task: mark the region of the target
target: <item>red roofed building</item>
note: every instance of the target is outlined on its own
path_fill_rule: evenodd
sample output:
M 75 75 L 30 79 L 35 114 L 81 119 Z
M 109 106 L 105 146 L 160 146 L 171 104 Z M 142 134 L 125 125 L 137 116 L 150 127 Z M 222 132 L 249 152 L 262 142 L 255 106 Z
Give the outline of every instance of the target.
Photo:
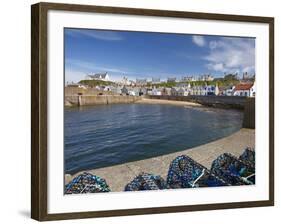
M 241 84 L 237 84 L 234 89 L 234 94 L 232 95 L 236 96 L 240 96 L 255 97 L 256 92 L 255 83 L 239 83 Z

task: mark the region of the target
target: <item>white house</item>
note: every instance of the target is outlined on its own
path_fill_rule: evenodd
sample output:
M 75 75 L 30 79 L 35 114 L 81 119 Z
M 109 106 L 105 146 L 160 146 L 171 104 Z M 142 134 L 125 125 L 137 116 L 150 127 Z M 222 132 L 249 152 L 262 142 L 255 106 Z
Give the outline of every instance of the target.
M 155 95 L 159 96 L 162 95 L 162 91 L 160 89 L 154 88 L 153 88 L 151 92 L 151 95 Z
M 89 80 L 98 80 L 103 81 L 107 81 L 111 80 L 109 78 L 109 76 L 107 72 L 103 73 L 97 73 L 93 75 L 88 75 L 86 78 Z
M 164 87 L 162 90 L 162 95 L 169 95 L 167 96 L 171 95 L 171 88 L 167 87 Z
M 146 95 L 147 93 L 147 89 L 145 88 L 141 88 L 139 93 L 140 97 L 142 95 Z
M 136 92 L 133 90 L 129 90 L 128 93 L 130 96 L 136 96 Z
M 124 95 L 128 95 L 129 94 L 129 90 L 125 87 L 127 86 L 123 86 L 122 90 L 121 88 L 121 93 Z
M 215 95 L 216 87 L 211 85 L 207 86 L 205 86 L 205 95 Z
M 139 96 L 140 94 L 140 88 L 133 87 L 135 88 L 129 88 L 128 90 L 128 94 L 131 96 Z
M 219 95 L 220 91 L 219 90 L 218 84 L 216 84 L 215 91 L 215 95 Z
M 194 86 L 191 88 L 190 95 L 207 95 L 207 88 L 202 86 Z
M 171 89 L 171 95 L 173 96 L 177 96 L 178 94 L 179 87 L 174 87 L 172 88 Z
M 250 93 L 250 97 L 255 97 L 256 95 L 256 86 L 255 81 L 253 85 L 251 88 Z
M 103 89 L 103 91 L 112 91 L 112 86 L 104 86 Z
M 181 87 L 177 92 L 178 95 L 181 96 L 188 96 L 189 94 L 189 93 L 188 89 Z
M 147 79 L 136 79 L 136 85 L 139 86 L 143 86 L 147 85 Z
M 111 91 L 115 94 L 119 94 L 118 95 L 122 94 L 121 87 L 119 86 L 115 86 L 117 87 L 112 87 Z
M 126 85 L 124 86 L 130 85 L 130 82 L 127 77 L 124 76 L 120 82 L 121 85 Z
M 226 87 L 223 91 L 223 95 L 230 96 L 232 96 L 234 93 L 235 86 L 230 86 Z

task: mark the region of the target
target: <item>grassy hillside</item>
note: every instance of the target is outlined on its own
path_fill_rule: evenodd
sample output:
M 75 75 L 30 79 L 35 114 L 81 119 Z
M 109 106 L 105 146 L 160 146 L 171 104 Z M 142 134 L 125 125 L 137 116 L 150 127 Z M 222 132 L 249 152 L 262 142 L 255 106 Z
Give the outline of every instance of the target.
M 203 86 L 207 84 L 208 85 L 214 85 L 218 84 L 219 87 L 227 86 L 231 85 L 235 85 L 240 82 L 237 80 L 229 80 L 219 79 L 221 80 L 207 81 L 197 81 L 191 82 L 190 83 L 191 87 L 196 86 Z M 184 84 L 188 84 L 189 82 L 179 82 L 179 83 L 173 82 L 169 82 L 167 83 L 163 83 L 154 85 L 157 87 L 172 87 L 176 86 L 176 85 L 181 83 Z
M 93 80 L 82 80 L 78 82 L 81 84 L 82 84 L 90 86 L 105 86 L 114 84 L 114 83 L 109 81 Z

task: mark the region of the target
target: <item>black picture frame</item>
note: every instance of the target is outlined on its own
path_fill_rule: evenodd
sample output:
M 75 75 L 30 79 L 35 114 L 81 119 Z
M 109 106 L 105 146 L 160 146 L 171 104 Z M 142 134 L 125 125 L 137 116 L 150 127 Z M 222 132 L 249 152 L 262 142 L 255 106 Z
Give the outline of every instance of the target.
M 31 47 L 31 57 L 32 61 L 31 68 L 31 84 L 32 88 L 31 93 L 31 127 L 32 141 L 31 153 L 32 157 L 31 170 L 31 217 L 39 221 L 54 220 L 117 216 L 180 212 L 234 208 L 258 207 L 263 206 L 274 206 L 274 18 L 269 17 L 246 16 L 203 13 L 176 11 L 153 10 L 147 9 L 127 8 L 96 6 L 67 4 L 47 3 L 39 3 L 32 6 L 31 15 L 31 26 L 32 30 L 31 35 L 32 42 Z M 59 10 L 68 11 L 87 12 L 134 15 L 145 16 L 154 16 L 172 18 L 191 18 L 208 20 L 262 23 L 269 25 L 269 87 L 270 91 L 269 96 L 269 167 L 269 200 L 257 201 L 196 205 L 176 206 L 153 208 L 146 208 L 118 210 L 78 212 L 72 213 L 48 214 L 47 187 L 47 156 L 48 152 L 47 147 L 47 126 L 48 122 L 47 115 L 47 110 L 48 106 L 47 99 L 47 37 L 47 27 L 48 23 L 47 18 L 47 14 L 49 10 Z

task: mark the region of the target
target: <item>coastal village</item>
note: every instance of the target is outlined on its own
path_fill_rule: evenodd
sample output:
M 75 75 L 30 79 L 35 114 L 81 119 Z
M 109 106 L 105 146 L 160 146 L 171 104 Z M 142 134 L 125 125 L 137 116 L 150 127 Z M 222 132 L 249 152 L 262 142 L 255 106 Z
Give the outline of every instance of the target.
M 222 77 L 215 77 L 209 74 L 196 76 L 192 75 L 188 76 L 184 76 L 180 79 L 173 77 L 169 77 L 163 81 L 159 78 L 146 78 L 133 80 L 129 80 L 125 75 L 120 81 L 112 81 L 109 73 L 105 72 L 103 73 L 96 73 L 91 75 L 87 75 L 84 80 L 82 80 L 77 83 L 66 83 L 66 92 L 73 92 L 73 94 L 78 94 L 82 95 L 86 93 L 88 95 L 114 95 L 137 96 L 149 95 L 154 96 L 228 96 L 232 96 L 255 97 L 256 91 L 255 78 L 255 74 L 249 74 L 246 72 L 241 75 L 243 76 L 238 76 L 238 74 L 226 74 Z
M 76 31 L 66 28 L 67 37 L 65 46 L 64 121 L 64 193 L 69 194 L 176 189 L 187 188 L 216 187 L 250 185 L 255 185 L 255 150 L 256 100 L 255 37 L 229 37 L 221 36 L 166 33 L 114 31 L 85 29 Z
M 65 173 L 65 194 L 73 194 L 107 192 L 154 190 L 205 187 L 255 185 L 255 98 L 256 94 L 255 75 L 246 73 L 240 74 L 225 74 L 221 77 L 215 77 L 211 75 L 185 76 L 180 79 L 169 77 L 165 80 L 158 78 L 129 80 L 125 75 L 120 81 L 112 81 L 110 74 L 106 72 L 89 75 L 77 83 L 66 83 L 65 92 L 65 106 L 76 106 L 119 103 L 133 103 L 137 101 L 145 103 L 158 103 L 162 102 L 177 105 L 188 105 L 187 107 L 207 106 L 237 109 L 242 109 L 244 114 L 242 129 L 231 135 L 221 139 L 189 149 L 147 159 L 106 167 L 91 169 L 86 172 L 82 170 L 73 174 Z M 193 102 L 191 98 L 198 99 Z

